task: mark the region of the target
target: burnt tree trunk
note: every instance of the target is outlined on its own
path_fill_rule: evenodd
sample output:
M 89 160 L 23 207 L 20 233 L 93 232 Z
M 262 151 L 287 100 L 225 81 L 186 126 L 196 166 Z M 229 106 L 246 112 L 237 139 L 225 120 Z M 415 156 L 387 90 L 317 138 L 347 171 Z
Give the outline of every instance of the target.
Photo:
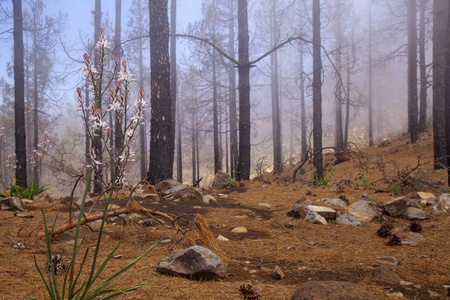
M 213 50 L 212 59 L 212 77 L 213 75 L 212 81 L 213 95 L 213 135 L 214 169 L 214 174 L 223 169 L 222 168 L 222 162 L 220 154 L 219 130 L 218 105 L 217 79 L 216 68 L 216 61 L 215 50 Z
M 411 142 L 416 143 L 419 137 L 418 110 L 417 93 L 417 45 L 416 12 L 417 14 L 416 0 L 408 0 L 408 108 L 408 119 Z
M 306 157 L 308 149 L 307 140 L 307 125 L 306 118 L 305 95 L 305 85 L 304 62 L 304 55 L 303 50 L 301 45 L 300 52 L 300 94 L 301 100 L 300 98 L 301 104 L 301 160 L 302 160 Z
M 235 65 L 230 61 L 229 68 L 229 101 L 230 143 L 230 173 L 231 177 L 235 178 L 238 161 L 239 154 L 238 153 L 238 125 L 236 106 L 236 100 L 237 102 L 236 93 L 236 76 Z M 228 42 L 229 52 L 229 56 L 235 59 L 235 32 L 234 27 L 235 23 L 234 18 L 234 1 L 230 1 L 229 22 Z
M 95 167 L 94 180 L 94 185 L 93 192 L 97 194 L 101 194 L 102 190 L 103 171 L 102 162 L 102 151 L 101 130 L 97 129 L 95 132 L 94 142 L 94 146 L 95 160 L 101 163 Z M 100 37 L 101 17 L 101 0 L 95 0 L 94 23 L 94 45 L 98 42 Z M 94 62 L 96 66 L 99 64 L 100 57 L 98 51 L 94 48 Z M 93 100 L 96 107 L 101 111 L 102 109 L 102 99 L 95 99 L 96 95 Z M 99 82 L 98 88 L 101 92 L 101 82 Z M 101 93 L 99 91 L 98 96 L 101 97 Z
M 149 0 L 150 29 L 151 81 L 151 129 L 150 152 L 149 169 L 147 175 L 147 179 L 152 185 L 168 178 L 172 178 L 173 174 L 174 149 L 172 123 L 172 107 L 170 79 L 169 42 L 168 0 Z
M 177 120 L 177 66 L 176 59 L 177 61 L 176 52 L 176 36 L 177 30 L 176 25 L 177 17 L 177 0 L 171 0 L 170 29 L 171 34 L 170 41 L 170 68 L 171 90 L 172 108 L 171 106 L 172 126 L 173 146 L 175 148 L 175 129 L 179 127 L 175 124 L 180 120 Z M 180 146 L 177 146 L 177 180 L 178 182 L 182 182 L 182 154 L 178 150 L 182 150 Z M 178 143 L 178 137 L 177 140 Z
M 427 80 L 426 67 L 425 32 L 425 17 L 427 2 L 427 0 L 420 0 L 420 13 L 419 28 L 419 43 L 420 65 L 420 104 L 419 127 L 419 132 L 425 132 L 427 129 L 426 119 L 427 115 Z
M 369 67 L 368 74 L 369 85 L 368 110 L 368 117 L 369 125 L 368 123 L 369 139 L 369 145 L 370 147 L 374 145 L 373 130 L 373 65 L 372 56 L 373 46 L 372 37 L 373 39 L 372 32 L 373 31 L 372 24 L 372 14 L 371 1 L 369 1 L 369 32 L 368 36 L 369 42 L 369 56 L 368 69 Z
M 33 147 L 35 151 L 38 151 L 39 132 L 38 111 L 39 104 L 38 81 L 38 60 L 37 55 L 38 51 L 37 46 L 37 26 L 36 21 L 34 21 L 33 40 L 33 48 L 34 46 L 33 55 Z M 33 172 L 32 184 L 39 185 L 39 166 L 37 161 L 35 161 L 32 172 Z
M 442 109 L 445 105 L 445 59 L 447 43 L 447 26 L 448 12 L 447 10 L 448 0 L 434 0 L 433 3 L 433 109 L 433 128 L 434 150 L 434 168 L 436 170 L 445 168 L 447 161 L 445 158 L 447 149 L 446 143 L 445 118 L 445 111 Z
M 445 129 L 446 133 L 447 161 L 447 165 L 448 184 L 450 187 L 450 168 L 448 168 L 450 165 L 450 135 L 450 40 L 449 36 L 450 30 L 450 1 L 447 5 L 447 9 L 448 13 L 447 18 L 446 51 L 445 58 Z
M 335 101 L 335 147 L 339 152 L 343 144 L 342 109 L 342 87 L 343 83 L 341 79 L 342 62 L 341 41 L 341 0 L 335 0 L 336 8 L 336 16 L 335 31 L 336 53 L 335 57 L 336 65 L 336 78 Z
M 249 180 L 250 176 L 250 154 L 251 150 L 250 137 L 251 133 L 250 112 L 250 76 L 249 49 L 248 13 L 247 4 L 247 0 L 238 0 L 238 33 L 239 77 L 239 121 L 239 158 L 237 179 L 242 180 Z
M 16 184 L 25 188 L 27 187 L 27 171 L 26 148 L 25 112 L 24 99 L 25 95 L 24 84 L 24 56 L 23 35 L 22 0 L 13 0 L 13 7 L 14 27 L 13 31 L 14 41 L 14 92 L 15 102 L 14 106 L 15 128 L 15 152 L 17 161 L 16 162 Z
M 323 178 L 323 172 L 322 141 L 322 98 L 321 89 L 322 85 L 321 78 L 322 73 L 321 50 L 321 39 L 320 28 L 321 24 L 320 19 L 320 0 L 313 0 L 313 10 L 312 14 L 313 26 L 313 99 L 313 136 L 314 152 L 313 163 L 317 176 L 319 179 Z

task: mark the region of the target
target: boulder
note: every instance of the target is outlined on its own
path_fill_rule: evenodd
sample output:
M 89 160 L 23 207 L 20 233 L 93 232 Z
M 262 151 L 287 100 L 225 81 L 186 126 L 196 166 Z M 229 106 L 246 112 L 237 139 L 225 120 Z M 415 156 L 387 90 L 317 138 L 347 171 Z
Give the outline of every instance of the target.
M 375 277 L 384 281 L 386 281 L 394 283 L 400 283 L 401 280 L 402 282 L 402 279 L 398 274 L 393 271 L 383 267 L 380 267 L 375 270 L 374 275 Z
M 174 189 L 177 187 L 181 186 L 182 184 L 173 179 L 167 179 L 165 180 L 160 182 L 155 186 L 156 190 L 162 194 L 163 195 L 173 194 L 173 193 L 177 191 L 172 189 Z
M 218 189 L 223 188 L 228 179 L 229 176 L 230 175 L 223 171 L 218 171 L 215 175 L 213 182 L 211 186 L 214 189 Z
M 329 206 L 333 208 L 338 210 L 345 209 L 348 207 L 348 202 L 344 200 L 340 199 L 337 199 L 331 198 L 329 199 L 324 199 L 320 200 L 324 205 Z
M 363 287 L 357 284 L 349 282 L 337 281 L 307 281 L 300 286 L 290 300 L 339 300 L 343 299 L 350 300 L 370 300 L 375 299 L 370 293 L 370 292 Z
M 227 273 L 227 270 L 221 258 L 208 249 L 197 245 L 195 246 L 172 253 L 163 258 L 156 266 L 157 270 L 163 274 L 176 275 L 182 276 L 197 280 L 211 280 L 225 277 Z
M 173 199 L 178 199 L 186 201 L 194 200 L 203 201 L 202 196 L 197 190 L 193 188 L 188 186 L 183 185 L 179 187 L 184 187 L 182 188 L 177 188 L 177 190 L 173 195 Z
M 444 217 L 448 215 L 450 215 L 450 194 L 447 193 L 440 196 L 439 196 L 437 200 L 437 204 L 432 207 L 432 211 L 438 216 L 440 217 Z
M 361 222 L 355 217 L 351 215 L 347 214 L 343 214 L 336 218 L 336 223 L 338 224 L 356 226 L 362 226 Z
M 306 208 L 306 210 L 310 210 L 315 212 L 320 215 L 327 220 L 335 220 L 337 215 L 337 214 L 336 210 L 333 209 L 328 207 L 322 206 L 311 205 L 307 205 Z
M 312 210 L 308 210 L 308 212 L 305 218 L 305 221 L 315 224 L 321 224 L 325 225 L 327 224 L 327 220 L 316 212 Z
M 425 212 L 421 209 L 414 207 L 408 207 L 406 210 L 406 218 L 409 220 L 423 220 L 427 219 L 427 216 Z
M 17 197 L 9 197 L 0 200 L 0 210 L 3 211 L 9 210 L 12 211 L 23 211 L 24 209 L 23 202 L 21 198 Z
M 431 198 L 435 198 L 435 195 L 433 193 L 423 192 L 417 192 L 417 197 L 422 200 L 426 200 Z
M 40 194 L 33 197 L 33 201 L 35 202 L 42 201 L 50 201 L 50 200 L 52 197 L 48 194 L 44 192 Z
M 149 202 L 160 201 L 160 198 L 158 194 L 152 194 L 140 193 L 136 193 L 138 194 L 133 194 L 133 198 L 132 199 L 136 201 L 142 201 Z
M 363 200 L 356 202 L 349 206 L 348 209 L 348 214 L 349 214 L 355 217 L 361 222 L 369 222 L 376 221 L 380 220 L 380 219 L 382 215 L 382 211 L 381 207 L 377 204 L 371 201 L 366 200 Z
M 391 216 L 392 217 L 401 217 L 405 215 L 406 213 L 407 205 L 408 201 L 405 197 L 401 197 L 392 200 L 385 204 L 381 206 L 387 215 Z
M 307 212 L 304 205 L 299 203 L 295 203 L 290 211 L 287 212 L 287 216 L 298 219 L 304 219 L 306 216 Z

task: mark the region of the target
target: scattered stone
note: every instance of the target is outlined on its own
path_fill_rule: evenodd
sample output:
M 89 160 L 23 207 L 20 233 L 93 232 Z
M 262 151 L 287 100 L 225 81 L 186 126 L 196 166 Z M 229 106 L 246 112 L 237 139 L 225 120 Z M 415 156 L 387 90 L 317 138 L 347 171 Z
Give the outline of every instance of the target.
M 181 186 L 182 184 L 173 179 L 167 179 L 163 181 L 162 181 L 155 186 L 156 190 L 158 191 L 164 196 L 171 194 L 174 194 L 172 193 L 176 192 L 176 188 Z M 183 185 L 184 187 L 188 185 Z
M 10 198 L 5 198 L 0 200 L 0 210 L 3 211 L 9 210 L 10 211 L 23 211 L 24 209 L 23 202 L 21 198 L 17 197 L 8 197 Z
M 248 232 L 246 228 L 244 227 L 235 227 L 237 228 L 233 228 L 231 232 L 234 233 L 243 234 L 241 233 L 246 233 Z
M 402 279 L 398 274 L 393 271 L 383 267 L 380 267 L 375 270 L 374 275 L 377 278 L 386 281 L 394 283 L 399 283 L 403 280 Z
M 321 224 L 325 225 L 327 224 L 327 220 L 316 212 L 312 210 L 309 210 L 305 218 L 305 221 L 315 224 Z
M 271 207 L 271 205 L 267 203 L 258 203 L 258 206 L 265 208 L 266 208 L 270 209 Z
M 406 240 L 405 240 L 401 241 L 402 246 L 403 245 L 408 245 L 413 247 L 418 245 L 417 244 L 417 243 L 412 241 Z
M 386 256 L 387 257 L 377 257 L 375 260 L 377 263 L 389 265 L 393 266 L 397 266 L 401 265 L 401 261 L 398 259 L 394 257 L 390 257 Z
M 34 216 L 32 214 L 23 212 L 16 211 L 14 214 L 16 217 L 25 218 L 34 218 Z
M 446 193 L 438 197 L 437 202 L 437 204 L 432 207 L 432 211 L 438 216 L 440 217 L 444 217 L 450 214 L 450 194 Z
M 380 219 L 382 215 L 382 210 L 379 205 L 371 201 L 363 200 L 360 201 L 356 202 L 349 206 L 348 209 L 348 214 L 352 215 L 357 218 L 360 222 L 369 222 L 381 220 Z
M 214 189 L 219 189 L 224 188 L 225 184 L 230 176 L 226 172 L 222 171 L 218 171 L 215 175 L 213 182 L 211 186 Z
M 362 226 L 361 222 L 358 219 L 351 215 L 347 214 L 343 214 L 336 218 L 336 223 L 338 224 L 356 226 Z
M 195 206 L 192 208 L 197 209 L 201 209 L 203 207 L 199 206 Z
M 122 257 L 123 256 L 119 254 L 117 255 L 112 256 L 113 259 L 121 259 Z
M 412 200 L 407 200 L 407 207 L 414 207 L 420 209 L 421 209 L 421 206 L 415 202 L 411 201 Z
M 405 281 L 401 280 L 403 281 L 400 281 L 400 285 L 405 286 L 410 286 L 415 284 L 410 282 Z
M 22 199 L 23 204 L 32 204 L 35 202 L 32 200 L 26 199 Z
M 218 202 L 216 198 L 212 195 L 205 195 L 201 198 L 203 199 L 203 203 L 206 204 L 216 203 Z
M 303 204 L 297 203 L 295 203 L 290 211 L 287 212 L 287 216 L 298 219 L 304 219 L 306 216 L 307 212 Z
M 218 240 L 223 241 L 229 241 L 229 239 L 221 235 L 220 234 L 217 238 Z
M 407 207 L 407 200 L 405 197 L 401 197 L 392 200 L 385 204 L 381 206 L 387 215 L 391 216 L 392 217 L 401 217 L 405 215 Z
M 120 206 L 113 204 L 112 204 L 107 208 L 110 210 L 116 210 L 120 208 Z
M 433 193 L 423 192 L 417 192 L 417 197 L 422 200 L 426 200 L 431 198 L 435 198 L 435 195 Z
M 423 220 L 427 219 L 427 216 L 425 212 L 421 209 L 414 207 L 407 207 L 406 212 L 406 216 L 408 220 Z
M 279 280 L 284 278 L 285 276 L 284 272 L 281 269 L 277 264 L 271 274 L 272 278 Z
M 138 194 L 133 194 L 133 198 L 132 199 L 136 201 L 143 201 L 147 202 L 154 201 L 160 201 L 160 198 L 158 194 L 151 194 L 142 193 Z
M 426 200 L 420 200 L 419 203 L 420 206 L 423 207 L 429 206 L 428 205 L 428 201 Z
M 392 298 L 403 298 L 404 296 L 404 295 L 401 291 L 398 291 L 391 293 L 388 295 Z
M 51 196 L 45 192 L 42 193 L 33 197 L 33 201 L 35 202 L 44 201 L 49 201 L 51 198 Z
M 326 220 L 335 220 L 337 215 L 336 209 L 335 211 L 334 209 L 328 207 L 322 206 L 311 205 L 307 205 L 306 208 L 306 210 L 313 211 L 321 216 Z
M 345 209 L 348 207 L 348 200 L 346 201 L 342 199 L 326 198 L 327 199 L 318 200 L 320 201 L 325 205 L 330 206 L 333 208 L 338 210 Z M 343 197 L 345 197 L 344 195 Z
M 197 245 L 192 247 L 175 252 L 168 255 L 159 262 L 156 267 L 159 272 L 171 275 L 178 275 L 199 280 L 210 280 L 219 278 L 223 278 L 227 275 L 227 270 L 221 258 L 208 249 Z
M 370 293 L 370 292 L 363 287 L 354 283 L 341 281 L 307 281 L 300 286 L 290 300 L 314 300 L 318 299 L 325 300 L 339 299 L 354 300 L 370 300 L 375 299 Z
M 385 140 L 384 138 L 380 144 L 378 144 L 378 147 L 387 147 L 391 145 L 392 143 L 392 142 L 389 138 L 385 138 Z
M 171 243 L 171 239 L 163 239 L 165 240 L 161 240 L 160 243 L 161 244 L 167 244 Z
M 173 195 L 173 199 L 179 199 L 185 201 L 192 201 L 190 200 L 202 201 L 202 195 L 195 189 L 186 185 L 182 185 L 181 188 L 177 188 L 177 190 Z
M 288 250 L 296 250 L 296 247 L 295 246 L 291 246 L 286 249 Z
M 410 232 L 409 237 L 407 238 L 419 241 L 426 241 L 426 240 L 422 234 Z
M 251 274 L 255 274 L 259 271 L 257 270 L 249 270 L 249 273 Z

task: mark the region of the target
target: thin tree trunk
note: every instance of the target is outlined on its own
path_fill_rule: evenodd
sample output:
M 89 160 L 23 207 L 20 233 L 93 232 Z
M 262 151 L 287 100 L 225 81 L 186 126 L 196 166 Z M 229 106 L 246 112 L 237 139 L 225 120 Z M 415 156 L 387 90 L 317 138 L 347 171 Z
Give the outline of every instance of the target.
M 411 141 L 411 143 L 417 143 L 419 136 L 418 112 L 417 93 L 417 44 L 416 13 L 417 9 L 416 4 L 416 0 L 408 0 L 408 93 L 409 115 L 409 126 Z
M 171 0 L 170 5 L 171 5 L 170 18 L 170 31 L 172 35 L 170 38 L 170 76 L 171 84 L 170 88 L 171 96 L 171 117 L 172 135 L 173 139 L 172 144 L 173 149 L 175 149 L 175 129 L 177 128 L 176 124 L 177 108 L 177 82 L 176 43 L 176 38 L 175 34 L 177 33 L 176 20 L 177 22 L 177 0 Z M 182 182 L 182 174 L 178 174 L 182 172 L 181 169 L 178 169 L 178 155 L 177 157 L 177 181 Z
M 306 118 L 305 95 L 305 87 L 304 64 L 304 55 L 303 50 L 301 45 L 300 47 L 300 79 L 301 113 L 301 160 L 303 160 L 307 154 L 308 150 L 307 139 L 307 126 Z
M 238 172 L 237 176 L 239 180 L 250 180 L 250 158 L 251 152 L 250 135 L 251 131 L 250 114 L 250 73 L 249 52 L 249 42 L 248 19 L 247 0 L 238 0 L 238 36 L 239 48 L 238 52 L 239 56 L 239 125 L 239 157 Z
M 191 128 L 191 145 L 192 165 L 192 184 L 195 185 L 197 180 L 197 175 L 196 166 L 197 168 L 196 159 L 196 128 L 196 111 L 195 106 L 192 112 L 191 123 L 192 130 Z
M 425 16 L 426 10 L 427 0 L 420 0 L 420 25 L 419 42 L 420 64 L 420 107 L 419 130 L 421 132 L 425 132 L 427 129 L 426 121 L 427 113 L 427 79 L 426 70 L 425 35 Z
M 94 145 L 95 160 L 101 163 L 96 166 L 94 176 L 94 188 L 93 190 L 95 194 L 101 194 L 102 190 L 102 184 L 103 178 L 102 169 L 103 171 L 102 160 L 103 162 L 102 153 L 101 130 L 95 130 Z M 95 0 L 94 23 L 94 46 L 99 40 L 100 35 L 101 19 L 101 0 Z M 94 104 L 101 112 L 102 108 L 102 99 L 94 99 Z M 94 61 L 95 65 L 98 65 L 100 59 L 98 51 L 94 50 Z M 99 84 L 99 89 L 101 92 L 101 81 Z
M 238 133 L 236 103 L 236 75 L 234 63 L 230 62 L 229 69 L 229 99 L 230 131 L 230 173 L 231 177 L 236 178 L 236 171 L 238 163 Z M 229 50 L 229 56 L 235 59 L 235 34 L 234 27 L 235 23 L 234 18 L 234 0 L 230 1 L 229 22 L 228 44 Z
M 351 93 L 350 88 L 351 90 L 351 74 L 350 61 L 350 57 L 348 54 L 347 65 L 348 63 L 347 70 L 347 89 L 346 110 L 345 119 L 344 140 L 344 145 L 347 149 L 348 145 L 349 123 L 350 113 Z
M 183 119 L 181 107 L 181 99 L 178 100 L 177 119 L 176 125 L 177 127 L 177 177 L 177 181 L 181 183 L 183 182 L 183 174 L 182 155 L 182 135 L 181 130 L 182 126 L 181 121 Z
M 140 179 L 143 180 L 146 178 L 148 161 L 147 163 L 147 146 L 146 148 L 147 142 L 147 122 L 146 112 L 143 115 L 144 118 L 142 122 L 139 126 L 140 151 Z M 144 83 L 144 73 L 143 48 L 143 44 L 142 39 L 139 39 L 139 87 L 143 89 Z
M 13 5 L 14 27 L 13 31 L 14 41 L 14 92 L 15 102 L 14 106 L 15 126 L 15 142 L 16 166 L 16 184 L 24 188 L 28 187 L 27 178 L 26 141 L 25 119 L 24 92 L 24 56 L 23 35 L 22 0 L 13 0 Z
M 119 58 L 119 62 L 122 55 L 121 38 L 121 14 L 122 0 L 115 0 L 115 26 L 114 49 L 114 55 Z M 115 160 L 117 161 L 122 145 L 123 135 L 120 123 L 116 117 L 115 121 L 114 140 Z M 111 179 L 113 183 L 116 180 L 115 168 L 114 164 L 111 164 Z M 120 71 L 121 63 L 118 63 L 115 70 L 116 74 Z
M 217 87 L 216 64 L 215 50 L 213 50 L 212 61 L 212 72 L 213 98 L 213 141 L 214 163 L 214 174 L 221 170 L 222 170 L 222 166 L 220 158 L 219 132 L 218 127 L 219 127 L 218 116 L 218 102 L 217 104 L 218 99 Z
M 151 42 L 150 46 L 151 62 L 151 132 L 149 170 L 147 175 L 147 179 L 151 184 L 155 184 L 168 178 L 172 178 L 173 174 L 174 149 L 172 123 L 172 107 L 170 77 L 169 48 L 169 39 L 168 4 L 168 0 L 149 0 L 150 22 L 150 38 Z
M 450 165 L 450 40 L 449 36 L 450 30 L 450 1 L 447 5 L 447 12 L 448 10 L 447 19 L 447 31 L 445 63 L 445 121 L 446 141 L 447 151 L 446 149 L 447 159 L 447 165 L 448 184 L 450 187 L 450 168 L 448 168 Z
M 336 111 L 335 120 L 335 146 L 338 151 L 341 149 L 343 142 L 342 114 L 342 86 L 343 84 L 341 80 L 342 59 L 341 50 L 341 0 L 335 0 L 336 8 L 336 24 L 335 28 L 336 48 L 336 57 L 335 55 L 336 63 L 336 67 L 337 71 L 336 78 L 335 107 Z
M 38 151 L 39 130 L 38 113 L 39 102 L 38 95 L 38 72 L 37 68 L 38 64 L 37 51 L 38 53 L 37 44 L 37 35 L 36 20 L 34 20 L 33 41 L 33 45 L 34 49 L 33 54 L 33 102 L 34 106 L 33 113 L 33 150 Z M 39 176 L 38 172 L 39 168 L 37 160 L 34 163 L 32 184 L 39 185 Z
M 369 86 L 368 113 L 369 125 L 368 123 L 369 131 L 369 147 L 372 147 L 374 145 L 373 128 L 373 68 L 372 53 L 373 49 L 372 32 L 373 31 L 372 24 L 372 8 L 371 1 L 369 1 L 369 32 L 368 36 L 369 42 L 369 60 L 368 65 L 369 71 L 368 69 L 369 77 Z
M 313 22 L 313 128 L 314 150 L 315 152 L 313 160 L 314 167 L 316 171 L 317 176 L 319 179 L 323 178 L 323 172 L 322 141 L 322 98 L 321 89 L 322 85 L 321 78 L 322 73 L 321 50 L 321 36 L 320 31 L 321 27 L 320 16 L 320 0 L 313 0 L 313 10 L 312 14 Z
M 433 128 L 434 150 L 434 169 L 437 170 L 442 169 L 446 167 L 447 159 L 445 159 L 447 149 L 446 142 L 445 119 L 445 111 L 442 109 L 445 105 L 445 63 L 446 63 L 445 59 L 447 43 L 447 30 L 448 8 L 447 10 L 448 0 L 434 0 L 433 3 Z

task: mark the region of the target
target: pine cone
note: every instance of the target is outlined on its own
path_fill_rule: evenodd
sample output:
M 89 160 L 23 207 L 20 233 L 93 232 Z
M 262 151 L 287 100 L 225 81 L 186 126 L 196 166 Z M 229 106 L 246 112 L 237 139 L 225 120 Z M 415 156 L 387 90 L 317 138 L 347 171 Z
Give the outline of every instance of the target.
M 386 245 L 391 246 L 396 246 L 401 245 L 401 240 L 397 235 L 393 234 L 391 234 L 386 244 Z
M 244 298 L 242 299 L 247 300 L 261 300 L 262 298 L 260 293 L 250 284 L 245 284 L 240 286 L 240 291 L 242 294 Z
M 415 221 L 411 222 L 411 223 L 409 227 L 411 232 L 421 232 L 422 230 L 422 226 L 419 222 Z

